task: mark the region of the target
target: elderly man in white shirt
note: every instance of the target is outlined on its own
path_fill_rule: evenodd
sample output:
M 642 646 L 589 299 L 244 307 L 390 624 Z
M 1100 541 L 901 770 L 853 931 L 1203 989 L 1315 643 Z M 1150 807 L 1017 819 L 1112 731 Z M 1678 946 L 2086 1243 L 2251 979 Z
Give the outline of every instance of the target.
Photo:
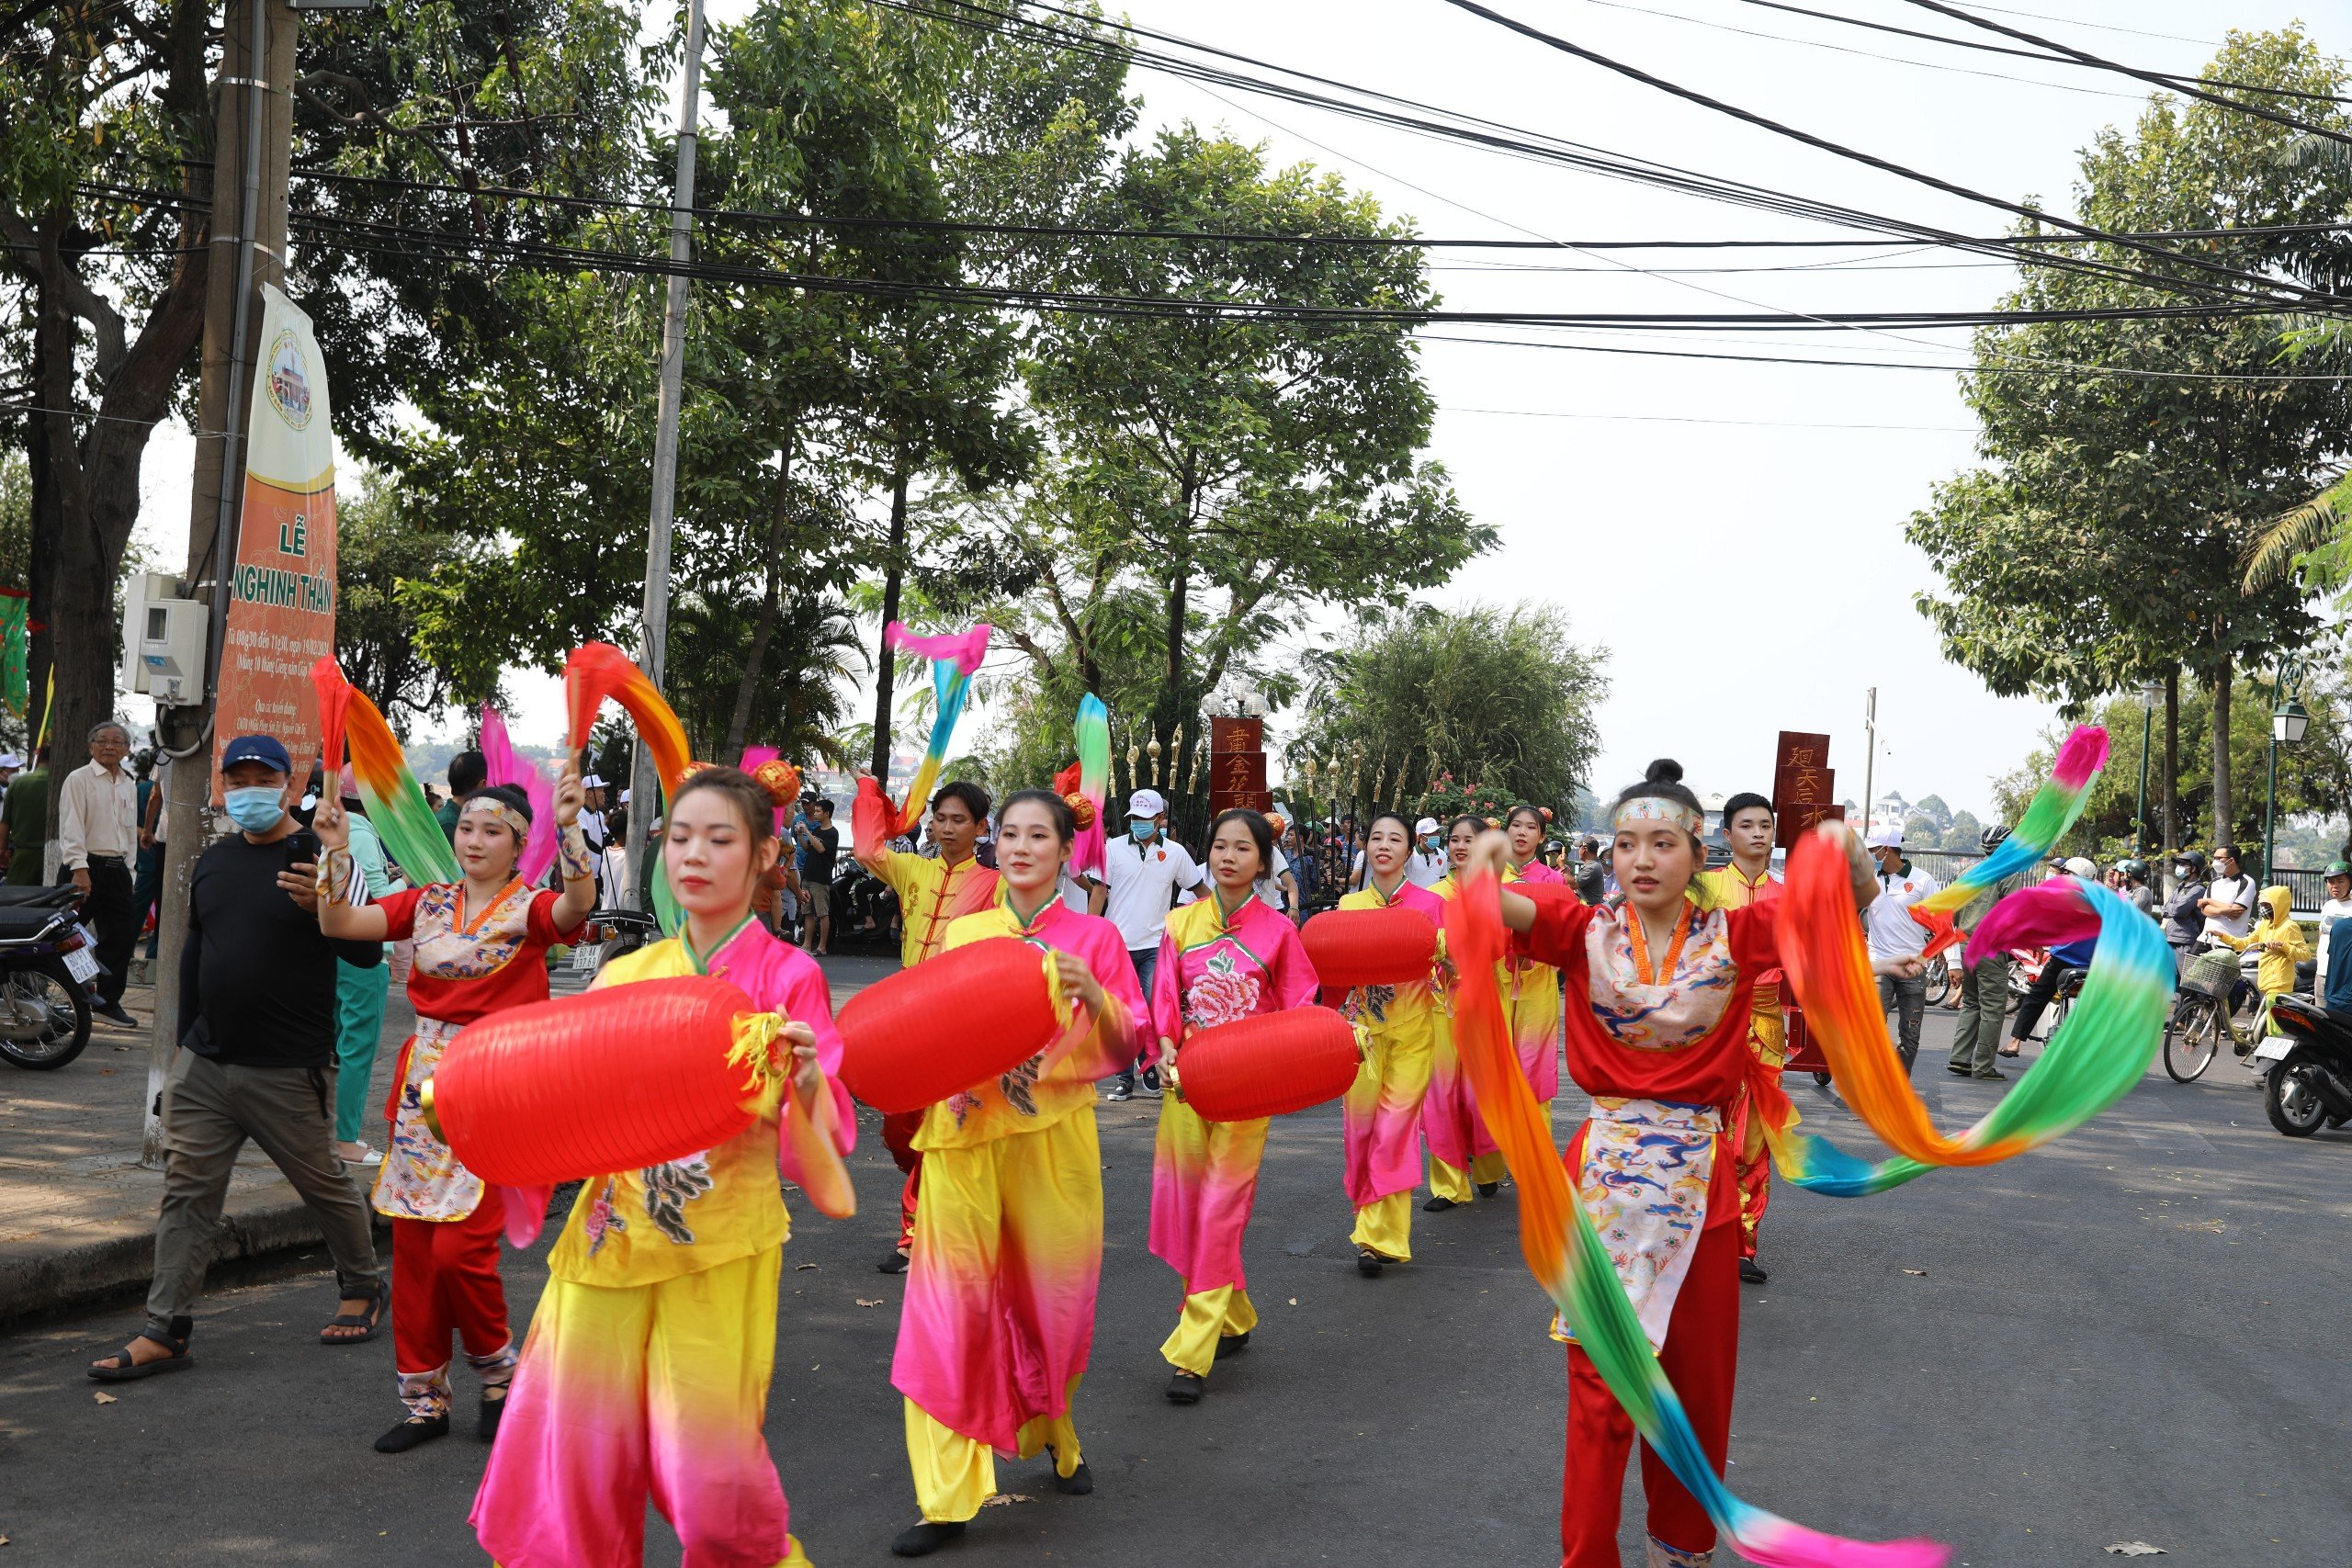
M 1902 855 L 1903 837 L 1901 829 L 1885 829 L 1871 834 L 1867 844 L 1878 864 L 1879 896 L 1863 914 L 1870 957 L 1878 974 L 1883 1010 L 1898 1012 L 1898 1051 L 1908 1077 L 1917 1054 L 1926 1003 L 1924 966 L 1905 975 L 1883 973 L 1883 964 L 1918 957 L 1924 951 L 1929 932 L 1909 914 L 1909 908 L 1938 890 L 1939 883 L 1927 872 L 1912 867 Z
M 83 915 L 97 937 L 96 956 L 104 969 L 89 987 L 93 1012 L 119 1027 L 137 1028 L 139 1021 L 120 1005 L 130 959 L 141 925 L 135 901 L 132 865 L 139 846 L 134 779 L 122 763 L 130 750 L 129 733 L 121 724 L 109 720 L 94 727 L 88 736 L 89 763 L 65 776 L 60 796 L 58 840 L 61 864 L 69 881 L 84 894 Z

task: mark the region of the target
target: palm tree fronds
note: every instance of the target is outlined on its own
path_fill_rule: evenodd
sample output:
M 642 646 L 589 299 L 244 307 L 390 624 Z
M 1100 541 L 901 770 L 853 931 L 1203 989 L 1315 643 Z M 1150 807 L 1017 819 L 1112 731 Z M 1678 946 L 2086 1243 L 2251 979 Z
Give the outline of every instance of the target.
M 2285 580 L 2307 553 L 2341 536 L 2352 523 L 2352 472 L 2346 473 L 2314 498 L 2267 522 L 2247 550 L 2244 591 L 2254 593 Z

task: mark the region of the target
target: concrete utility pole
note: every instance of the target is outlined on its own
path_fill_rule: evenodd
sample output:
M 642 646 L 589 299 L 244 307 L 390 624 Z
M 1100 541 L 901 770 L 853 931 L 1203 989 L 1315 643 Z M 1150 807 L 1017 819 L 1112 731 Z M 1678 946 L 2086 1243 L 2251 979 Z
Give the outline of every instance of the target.
M 281 284 L 288 223 L 287 197 L 297 17 L 288 0 L 229 0 L 216 101 L 216 137 L 207 299 L 185 596 L 214 603 L 204 704 L 198 706 L 158 708 L 160 743 L 174 757 L 164 807 L 165 849 L 154 978 L 155 1008 L 142 1142 L 142 1165 L 160 1166 L 163 1156 L 158 1097 L 177 1045 L 180 953 L 185 942 L 193 863 L 215 834 L 209 767 L 217 683 L 245 460 L 244 437 L 262 283 Z
M 662 337 L 660 386 L 641 626 L 640 666 L 658 688 L 664 677 L 671 577 L 671 558 L 688 281 L 681 270 L 669 276 Z M 705 36 L 703 0 L 690 0 L 669 255 L 674 266 L 681 267 L 691 258 L 700 68 Z M 646 829 L 656 807 L 658 783 L 650 752 L 641 741 L 636 746 L 627 823 L 626 877 L 628 891 L 633 894 L 645 887 Z

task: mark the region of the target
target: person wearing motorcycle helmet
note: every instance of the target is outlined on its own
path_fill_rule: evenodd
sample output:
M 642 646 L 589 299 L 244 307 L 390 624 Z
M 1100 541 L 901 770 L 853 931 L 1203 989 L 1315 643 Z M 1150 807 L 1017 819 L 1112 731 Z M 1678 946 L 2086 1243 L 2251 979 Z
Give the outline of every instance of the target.
M 1974 955 L 1960 974 L 1959 1010 L 1948 1070 L 1955 1075 L 1988 1079 L 2004 1078 L 1996 1064 L 2007 1004 L 2012 960 L 2007 949 Z M 1997 900 L 2038 879 L 2030 866 L 1995 885 L 1955 914 L 1955 924 L 1961 931 L 1973 930 Z M 1979 843 L 1989 855 L 2009 837 L 2010 829 L 1996 823 L 1984 830 Z M 1951 957 L 1959 960 L 1966 950 L 1954 949 Z
M 2173 896 L 2159 906 L 2166 942 L 2173 951 L 2177 974 L 2185 971 L 2204 929 L 2205 918 L 2199 905 L 2209 897 L 2204 856 L 2191 848 L 2175 856 L 2172 864 L 2175 885 Z
M 2319 912 L 2313 997 L 2324 1006 L 2332 934 L 2335 922 L 2352 914 L 2352 863 L 2340 858 L 2330 862 L 2323 876 L 2326 897 Z
M 2116 868 L 2121 878 L 2121 890 L 2126 898 L 2143 913 L 2153 919 L 2157 918 L 2158 897 L 2152 884 L 2152 875 L 2147 862 L 2132 856 L 2120 862 Z

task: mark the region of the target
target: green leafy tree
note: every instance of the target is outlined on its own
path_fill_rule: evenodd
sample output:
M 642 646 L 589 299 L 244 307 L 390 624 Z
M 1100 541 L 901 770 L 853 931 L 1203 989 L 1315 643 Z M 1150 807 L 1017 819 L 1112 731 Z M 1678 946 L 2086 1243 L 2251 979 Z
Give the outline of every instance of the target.
M 403 505 L 398 489 L 364 468 L 338 500 L 336 654 L 347 679 L 370 698 L 398 731 L 406 734 L 412 720 L 435 716 L 447 704 L 448 679 L 418 645 L 414 584 L 423 583 L 454 557 L 473 547 L 440 529 L 419 525 Z
M 1017 562 L 1027 590 L 1004 624 L 1046 681 L 1102 692 L 1139 637 L 1129 610 L 1148 592 L 1160 663 L 1148 700 L 1152 737 L 1168 749 L 1166 786 L 1192 790 L 1201 711 L 1238 670 L 1276 662 L 1268 629 L 1317 607 L 1392 604 L 1442 581 L 1496 537 L 1458 506 L 1442 468 L 1421 458 L 1434 407 L 1402 326 L 1139 313 L 1058 318 L 1042 328 L 1029 359 L 1028 389 L 1046 429 L 1047 468 L 1017 505 L 973 521 L 984 552 Z M 1124 154 L 1088 210 L 1105 231 L 1199 231 L 1202 240 L 1116 238 L 1095 242 L 1075 264 L 1076 281 L 1104 293 L 1267 304 L 1411 309 L 1430 300 L 1419 254 L 1409 247 L 1235 245 L 1207 236 L 1235 231 L 1340 237 L 1403 237 L 1369 197 L 1308 168 L 1270 169 L 1261 150 L 1184 125 Z
M 786 758 L 804 767 L 815 761 L 843 767 L 853 760 L 835 741 L 848 710 L 847 684 L 859 671 L 863 657 L 855 622 L 839 601 L 794 592 L 769 624 L 768 679 L 758 684 L 745 730 L 752 740 L 776 747 Z M 668 688 L 697 755 L 731 763 L 741 753 L 742 738 L 733 735 L 739 673 L 757 628 L 760 607 L 725 584 L 706 584 L 681 597 L 673 608 Z
M 1566 614 L 1553 605 L 1445 611 L 1419 604 L 1396 615 L 1367 615 L 1350 634 L 1308 657 L 1303 727 L 1287 749 L 1291 776 L 1305 780 L 1310 761 L 1317 767 L 1310 796 L 1356 811 L 1419 803 L 1428 809 L 1453 806 L 1488 816 L 1521 802 L 1553 808 L 1555 820 L 1571 820 L 1599 748 L 1593 713 L 1607 690 L 1605 650 L 1574 643 Z
M 2103 694 L 2153 677 L 2166 683 L 2165 779 L 2176 780 L 2184 669 L 2210 693 L 2211 784 L 2203 793 L 2219 832 L 2242 818 L 2229 765 L 2236 671 L 2310 635 L 2300 588 L 2279 583 L 2245 592 L 2244 558 L 2266 520 L 2312 495 L 2352 419 L 2352 383 L 2284 375 L 2278 319 L 2249 316 L 2029 322 L 1983 331 L 1964 391 L 1979 418 L 1984 466 L 1944 483 L 1906 531 L 1942 573 L 1946 592 L 1917 600 L 1951 657 L 2005 694 L 2036 694 L 2082 711 Z M 2083 153 L 2075 206 L 2082 220 L 2111 231 L 2231 231 L 2216 238 L 2177 242 L 2194 255 L 2256 274 L 2310 274 L 2314 255 L 2308 236 L 2243 231 L 2330 221 L 2345 209 L 2346 174 L 2287 155 L 2291 132 L 2224 106 L 2156 96 L 2129 135 L 2109 129 Z M 2174 304 L 2211 281 L 2188 265 L 2086 242 L 2062 247 L 2070 254 L 2165 275 L 2176 288 L 2049 268 L 2032 271 L 2004 305 L 2021 311 Z M 2210 77 L 2306 94 L 2341 94 L 2346 75 L 2297 28 L 2233 36 L 2211 62 Z M 2338 130 L 2348 122 L 2340 107 L 2298 97 L 2298 113 Z

